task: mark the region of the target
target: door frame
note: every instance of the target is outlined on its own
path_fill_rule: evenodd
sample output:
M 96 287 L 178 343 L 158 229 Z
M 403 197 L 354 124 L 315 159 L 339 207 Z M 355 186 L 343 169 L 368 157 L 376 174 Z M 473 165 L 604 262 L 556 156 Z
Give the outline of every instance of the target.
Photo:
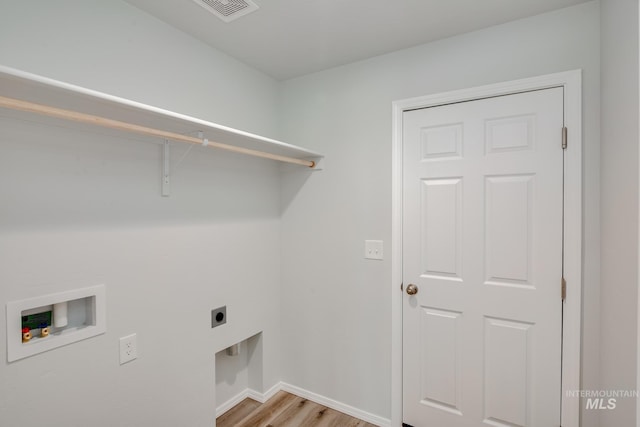
M 391 426 L 398 427 L 402 425 L 402 362 L 402 329 L 403 293 L 399 290 L 403 280 L 402 269 L 403 259 L 402 248 L 403 112 L 415 109 L 557 87 L 564 87 L 564 122 L 568 130 L 568 146 L 564 153 L 564 255 L 563 270 L 567 285 L 567 297 L 564 303 L 562 343 L 562 379 L 561 426 L 566 427 L 579 427 L 580 413 L 580 399 L 568 396 L 567 392 L 580 390 L 581 353 L 582 258 L 582 70 L 574 70 L 530 78 L 394 101 L 392 107 L 392 215 L 391 256 L 392 272 L 391 295 L 392 312 L 391 389 Z M 558 287 L 558 297 L 560 297 L 560 281 Z

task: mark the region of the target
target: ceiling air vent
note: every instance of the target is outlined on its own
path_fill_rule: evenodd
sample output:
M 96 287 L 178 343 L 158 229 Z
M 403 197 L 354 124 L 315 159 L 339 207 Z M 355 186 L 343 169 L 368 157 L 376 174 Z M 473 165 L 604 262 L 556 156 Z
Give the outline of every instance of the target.
M 257 4 L 250 0 L 193 0 L 193 1 L 213 14 L 225 22 L 230 22 L 238 18 L 258 9 Z

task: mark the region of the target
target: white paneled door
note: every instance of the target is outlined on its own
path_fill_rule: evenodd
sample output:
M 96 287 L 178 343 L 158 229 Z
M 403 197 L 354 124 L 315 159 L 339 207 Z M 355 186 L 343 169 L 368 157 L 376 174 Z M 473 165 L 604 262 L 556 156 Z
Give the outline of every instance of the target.
M 403 366 L 403 422 L 415 427 L 556 427 L 560 425 L 561 372 L 563 213 L 563 88 L 541 90 L 409 111 L 403 115 Z

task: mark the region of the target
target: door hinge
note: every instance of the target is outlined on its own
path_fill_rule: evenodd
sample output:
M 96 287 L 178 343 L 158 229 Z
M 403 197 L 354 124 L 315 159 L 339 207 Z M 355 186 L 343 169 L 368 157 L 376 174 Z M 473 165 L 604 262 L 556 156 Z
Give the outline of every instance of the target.
M 562 130 L 562 149 L 567 149 L 568 139 L 567 140 L 568 131 L 567 127 L 563 127 Z
M 567 287 L 566 281 L 564 277 L 562 277 L 561 280 L 561 296 L 563 303 L 566 299 L 566 294 L 567 290 L 566 285 Z

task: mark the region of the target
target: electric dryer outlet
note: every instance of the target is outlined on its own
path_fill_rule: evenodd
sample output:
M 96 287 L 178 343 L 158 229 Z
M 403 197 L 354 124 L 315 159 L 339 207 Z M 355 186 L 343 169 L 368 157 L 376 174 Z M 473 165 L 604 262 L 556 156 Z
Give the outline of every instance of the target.
M 226 306 L 223 306 L 218 308 L 211 311 L 211 327 L 214 328 L 218 326 L 220 326 L 226 323 L 227 319 Z

